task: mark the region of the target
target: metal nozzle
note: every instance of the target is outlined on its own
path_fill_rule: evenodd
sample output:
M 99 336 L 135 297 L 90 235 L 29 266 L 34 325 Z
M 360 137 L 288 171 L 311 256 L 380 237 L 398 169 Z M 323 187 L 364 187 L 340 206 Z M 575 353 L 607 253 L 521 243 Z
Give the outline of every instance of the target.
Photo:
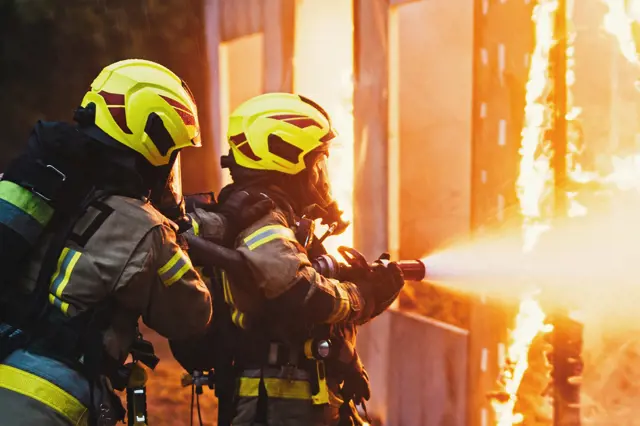
M 402 260 L 395 262 L 403 272 L 404 278 L 407 281 L 423 281 L 426 277 L 426 267 L 422 261 L 418 260 Z

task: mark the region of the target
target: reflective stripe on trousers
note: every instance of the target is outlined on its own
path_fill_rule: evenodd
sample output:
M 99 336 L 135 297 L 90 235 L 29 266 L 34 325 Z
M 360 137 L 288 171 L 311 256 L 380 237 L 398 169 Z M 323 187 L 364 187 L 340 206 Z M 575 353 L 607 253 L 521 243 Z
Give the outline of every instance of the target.
M 304 370 L 294 369 L 288 372 L 286 368 L 265 368 L 263 375 L 267 395 L 269 398 L 302 399 L 310 400 L 312 398 L 308 373 Z M 260 369 L 244 370 L 238 382 L 238 396 L 243 397 L 257 397 L 259 392 L 260 374 Z
M 88 407 L 90 399 L 89 384 L 83 376 L 58 361 L 22 350 L 17 350 L 4 360 L 0 367 L 0 387 L 23 395 L 38 401 L 63 416 L 73 425 L 86 425 L 88 418 Z

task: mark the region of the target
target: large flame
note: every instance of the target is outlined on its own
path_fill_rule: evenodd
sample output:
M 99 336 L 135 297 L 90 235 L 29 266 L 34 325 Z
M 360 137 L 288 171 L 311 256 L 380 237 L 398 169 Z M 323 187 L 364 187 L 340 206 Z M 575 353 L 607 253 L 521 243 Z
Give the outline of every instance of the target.
M 354 177 L 353 144 L 354 135 L 353 122 L 353 14 L 351 2 L 340 0 L 302 0 L 297 3 L 296 10 L 295 63 L 295 91 L 312 99 L 325 108 L 339 134 L 337 141 L 331 148 L 329 159 L 329 170 L 334 198 L 344 213 L 343 217 L 349 220 L 353 219 L 353 181 Z M 341 245 L 352 246 L 352 226 L 344 234 L 326 239 L 326 247 L 331 253 L 336 254 L 335 249 Z
M 529 251 L 535 244 L 540 235 L 549 228 L 549 218 L 542 208 L 549 196 L 553 180 L 553 172 L 551 166 L 551 142 L 545 138 L 545 133 L 552 125 L 553 111 L 546 101 L 550 88 L 550 77 L 549 56 L 553 44 L 554 18 L 558 5 L 557 0 L 541 0 L 534 8 L 532 17 L 536 28 L 535 33 L 536 43 L 530 64 L 529 77 L 526 88 L 525 126 L 522 131 L 520 171 L 516 185 L 523 221 L 524 250 Z
M 636 0 L 602 0 L 608 7 L 608 12 L 605 16 L 604 21 L 604 27 L 606 31 L 615 36 L 618 42 L 621 52 L 628 61 L 633 64 L 640 65 L 640 61 L 638 56 L 631 25 L 633 21 L 640 17 L 640 1 Z
M 542 233 L 549 229 L 551 216 L 547 207 L 552 200 L 553 188 L 553 171 L 551 166 L 552 150 L 551 141 L 545 137 L 546 132 L 553 124 L 553 111 L 547 100 L 551 87 L 550 64 L 550 55 L 554 42 L 554 22 L 558 4 L 558 0 L 540 0 L 534 8 L 532 18 L 535 23 L 535 32 L 536 42 L 530 65 L 529 76 L 526 88 L 525 125 L 522 131 L 520 172 L 517 182 L 517 193 L 523 218 L 523 249 L 526 253 L 532 250 Z M 537 334 L 543 330 L 545 315 L 537 301 L 530 297 L 525 297 L 521 303 L 515 326 L 510 335 L 507 364 L 502 368 L 500 380 L 505 398 L 492 399 L 492 406 L 496 414 L 496 422 L 498 426 L 514 425 L 522 422 L 523 416 L 514 412 L 518 389 L 528 365 L 528 354 L 531 343 Z M 573 80 L 573 67 L 567 67 L 568 83 Z M 567 56 L 572 55 L 572 49 Z
M 640 0 L 602 0 L 608 7 L 608 11 L 604 18 L 603 26 L 605 30 L 615 37 L 621 53 L 626 58 L 628 62 L 636 66 L 640 66 L 640 58 L 638 54 L 638 47 L 633 36 L 632 24 L 640 22 Z M 612 156 L 612 164 L 613 172 L 606 176 L 599 176 L 602 183 L 615 185 L 620 190 L 640 189 L 640 154 L 633 154 L 625 156 Z
M 544 323 L 545 315 L 537 301 L 530 297 L 526 297 L 521 301 L 519 312 L 516 317 L 515 326 L 510 335 L 510 342 L 507 352 L 507 361 L 498 380 L 504 388 L 504 393 L 508 398 L 492 400 L 492 406 L 496 414 L 496 425 L 503 426 L 518 424 L 524 420 L 522 414 L 514 413 L 517 392 L 523 377 L 528 367 L 528 352 L 534 338 L 541 332 L 547 332 L 551 329 Z

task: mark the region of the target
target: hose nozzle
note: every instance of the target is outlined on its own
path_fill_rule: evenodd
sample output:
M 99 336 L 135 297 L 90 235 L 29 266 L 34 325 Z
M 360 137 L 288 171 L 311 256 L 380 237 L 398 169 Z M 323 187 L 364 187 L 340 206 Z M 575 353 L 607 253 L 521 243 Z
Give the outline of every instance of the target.
M 328 278 L 333 278 L 341 280 L 350 281 L 365 272 L 363 268 L 371 268 L 368 264 L 358 266 L 350 265 L 345 265 L 339 262 L 331 255 L 324 255 L 315 259 L 312 263 L 314 269 L 322 275 Z M 405 281 L 423 281 L 426 277 L 426 266 L 421 260 L 401 260 L 393 262 L 384 261 L 385 264 L 394 263 L 402 270 Z
M 401 260 L 395 262 L 403 272 L 404 278 L 407 281 L 423 281 L 426 277 L 426 266 L 422 261 L 418 260 Z

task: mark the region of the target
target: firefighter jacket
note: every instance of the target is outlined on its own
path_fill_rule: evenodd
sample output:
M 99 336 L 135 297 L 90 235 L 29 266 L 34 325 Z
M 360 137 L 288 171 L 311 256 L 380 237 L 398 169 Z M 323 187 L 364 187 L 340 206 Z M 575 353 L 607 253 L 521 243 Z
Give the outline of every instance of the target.
M 355 284 L 326 278 L 314 270 L 305 250 L 296 239 L 295 226 L 284 210 L 276 209 L 240 233 L 233 246 L 244 256 L 255 282 L 247 283 L 235 282 L 223 273 L 222 278 L 225 299 L 230 308 L 232 320 L 245 342 L 240 345 L 236 360 L 242 371 L 237 379 L 234 425 L 240 426 L 265 423 L 276 425 L 331 425 L 338 421 L 338 409 L 343 402 L 336 394 L 339 377 L 327 377 L 324 383 L 318 384 L 318 369 L 327 367 L 304 355 L 304 347 L 317 328 L 328 329 L 338 327 L 355 332 L 355 324 L 365 323 L 369 318 L 371 307 L 367 306 L 365 296 Z M 214 213 L 196 209 L 192 216 L 200 236 L 215 241 L 219 239 L 224 219 Z M 269 399 L 266 410 L 258 400 L 265 396 Z M 319 393 L 319 386 L 325 389 Z M 355 334 L 348 337 L 355 339 Z
M 124 361 L 137 334 L 138 320 L 141 316 L 145 324 L 167 338 L 183 338 L 203 331 L 210 320 L 212 312 L 210 293 L 176 240 L 175 226 L 145 201 L 118 196 L 112 196 L 92 204 L 78 222 L 59 257 L 56 269 L 50 279 L 49 302 L 65 316 L 72 317 L 107 300 L 112 300 L 111 324 L 104 333 L 104 346 L 109 356 L 120 362 Z M 89 385 L 82 375 L 52 357 L 30 351 L 28 347 L 14 352 L 0 364 L 0 411 L 3 425 L 32 424 L 86 424 L 89 401 Z M 49 244 L 46 240 L 34 255 L 20 284 L 26 290 L 34 290 L 42 260 Z
M 234 283 L 225 278 L 225 295 L 234 312 L 234 323 L 243 329 L 252 318 L 259 318 L 268 313 L 283 317 L 289 322 L 307 325 L 319 324 L 364 323 L 369 319 L 365 297 L 355 284 L 326 278 L 314 270 L 304 248 L 300 245 L 295 236 L 295 225 L 290 225 L 285 213 L 281 210 L 277 209 L 241 232 L 236 239 L 235 248 L 244 256 L 255 280 L 253 283 Z M 224 219 L 215 213 L 197 209 L 192 215 L 199 236 L 217 242 L 223 233 Z

